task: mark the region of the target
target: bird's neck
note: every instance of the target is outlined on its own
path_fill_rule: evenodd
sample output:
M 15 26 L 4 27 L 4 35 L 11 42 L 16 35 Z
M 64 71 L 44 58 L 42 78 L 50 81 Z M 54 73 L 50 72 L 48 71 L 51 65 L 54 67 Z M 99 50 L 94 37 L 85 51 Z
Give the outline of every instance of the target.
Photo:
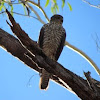
M 63 24 L 55 21 L 50 21 L 50 24 L 55 24 L 61 26 Z

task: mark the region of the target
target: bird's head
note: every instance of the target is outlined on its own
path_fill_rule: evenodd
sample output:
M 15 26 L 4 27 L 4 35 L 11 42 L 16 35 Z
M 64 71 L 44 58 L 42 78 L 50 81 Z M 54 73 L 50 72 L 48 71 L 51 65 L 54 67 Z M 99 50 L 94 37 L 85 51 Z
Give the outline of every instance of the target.
M 56 14 L 52 16 L 50 20 L 50 22 L 54 22 L 58 24 L 62 24 L 63 22 L 63 17 L 60 15 Z

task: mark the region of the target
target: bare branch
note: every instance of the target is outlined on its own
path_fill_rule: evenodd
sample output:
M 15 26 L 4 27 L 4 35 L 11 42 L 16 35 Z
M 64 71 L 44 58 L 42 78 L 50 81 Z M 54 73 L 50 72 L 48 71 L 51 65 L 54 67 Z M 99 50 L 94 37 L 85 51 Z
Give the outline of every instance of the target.
M 96 45 L 97 51 L 100 50 L 100 45 L 99 47 L 100 41 L 98 36 L 95 32 L 96 38 L 96 39 L 92 36 L 93 39 Z
M 85 54 L 85 53 L 74 46 L 70 44 L 66 41 L 65 44 L 65 46 L 77 53 L 81 56 L 87 61 L 88 61 L 90 65 L 94 68 L 99 75 L 100 75 L 100 69 L 99 68 L 89 56 Z
M 89 62 L 93 67 L 100 76 L 100 70 L 97 66 L 93 61 L 94 60 L 90 60 L 92 59 L 88 57 L 85 53 L 74 46 L 73 46 L 66 41 L 65 44 L 66 46 L 80 55 L 84 58 L 85 58 L 85 60 Z M 32 4 L 41 10 L 47 20 L 49 21 L 49 19 L 46 14 L 42 7 L 38 4 L 33 1 L 28 0 L 24 2 L 26 5 L 28 7 L 34 12 L 38 19 L 42 24 L 46 24 L 45 23 L 41 18 L 37 12 L 26 2 L 28 2 Z M 91 4 L 90 3 L 84 0 L 83 1 L 89 4 L 90 6 Z M 96 44 L 98 48 L 100 48 L 97 43 Z M 99 7 L 99 6 L 98 5 L 98 7 Z
M 91 89 L 94 90 L 97 96 L 100 96 L 100 94 L 97 92 L 100 91 L 99 89 L 98 91 L 98 88 L 96 87 L 98 87 L 95 81 L 91 78 L 90 73 L 90 72 L 85 73 L 84 71 L 84 74 L 86 78 Z M 100 82 L 99 81 L 99 83 L 100 83 Z
M 38 0 L 38 4 L 33 1 L 27 0 L 25 1 L 21 0 L 22 2 L 21 3 L 17 3 L 7 2 L 6 1 L 4 2 L 10 5 L 11 5 L 15 4 L 13 5 L 18 4 L 24 4 L 29 8 L 30 8 L 33 13 L 35 13 L 35 14 L 40 22 L 43 24 L 45 24 L 45 23 L 41 18 L 37 11 L 35 11 L 35 9 L 28 3 L 30 3 L 39 9 L 43 14 L 47 20 L 48 22 L 49 20 L 49 19 L 47 15 L 43 9 L 40 5 L 40 0 Z
M 49 19 L 47 15 L 41 6 L 33 1 L 27 0 L 26 1 L 32 4 L 41 10 L 41 11 L 44 15 L 48 22 L 49 22 Z
M 19 38 L 20 41 L 23 45 L 24 48 L 28 50 L 31 56 L 29 56 L 33 59 L 31 60 L 36 63 L 40 69 L 43 68 L 54 76 L 55 76 L 59 79 L 63 81 L 63 83 L 69 86 L 68 88 L 68 90 L 70 86 L 70 90 L 74 91 L 82 100 L 99 100 L 100 98 L 100 96 L 97 96 L 96 92 L 93 90 L 91 90 L 86 81 L 86 80 L 83 79 L 72 72 L 66 69 L 60 64 L 55 61 L 54 61 L 49 58 L 42 52 L 41 48 L 39 48 L 38 44 L 34 41 L 30 39 L 28 35 L 21 29 L 20 25 L 16 23 L 14 19 L 8 11 L 7 12 L 7 13 L 12 24 L 12 26 L 9 24 L 11 28 L 11 29 L 15 35 Z
M 100 40 L 97 34 L 96 35 L 97 40 L 96 43 L 97 47 L 100 51 Z
M 84 2 L 88 4 L 92 7 L 94 7 L 100 9 L 100 5 L 94 5 L 89 2 L 85 0 L 81 0 Z
M 23 14 L 15 12 L 12 12 L 12 13 L 23 16 L 33 18 L 37 20 L 39 19 L 37 18 L 36 17 Z M 0 14 L 7 13 L 5 11 L 4 11 L 0 13 Z M 10 10 L 9 12 L 11 12 Z
M 40 7 L 40 0 L 38 0 L 38 4 Z
M 100 70 L 90 57 L 88 57 L 85 53 L 74 46 L 73 46 L 66 41 L 65 44 L 66 46 L 80 55 L 84 58 L 85 58 L 85 60 L 89 62 L 100 76 Z M 34 2 L 29 0 L 27 1 L 29 2 L 36 6 L 42 11 L 46 18 L 47 18 L 46 15 L 46 14 L 42 8 L 40 7 L 42 6 L 40 6 Z M 84 1 L 86 0 L 82 0 Z M 48 21 L 49 21 L 49 20 L 48 19 Z
M 32 7 L 27 3 L 25 3 L 27 7 L 28 7 L 34 12 L 38 19 L 42 24 L 46 24 L 45 23 L 41 18 L 37 12 L 32 8 L 34 7 Z
M 17 3 L 6 1 L 3 2 L 10 5 L 14 4 L 12 5 L 18 5 L 22 3 Z
M 41 69 L 38 68 L 37 64 L 36 64 L 32 61 L 33 60 L 29 58 L 32 58 L 25 55 L 30 55 L 28 56 L 32 55 L 24 48 L 23 47 L 19 41 L 17 40 L 19 39 L 17 39 L 3 30 L 1 28 L 0 30 L 0 47 L 1 47 L 5 50 L 11 54 L 16 57 L 26 65 L 31 68 L 35 70 L 34 71 L 41 73 Z M 64 87 L 67 88 L 63 83 L 59 81 L 59 80 L 56 76 L 52 76 L 51 79 L 55 82 Z

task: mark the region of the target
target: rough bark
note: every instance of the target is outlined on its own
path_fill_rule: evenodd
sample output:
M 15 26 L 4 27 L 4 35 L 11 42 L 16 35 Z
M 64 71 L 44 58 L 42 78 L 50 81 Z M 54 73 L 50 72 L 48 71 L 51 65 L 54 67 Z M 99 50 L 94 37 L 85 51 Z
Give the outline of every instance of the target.
M 36 66 L 38 65 L 34 63 L 31 58 L 26 55 L 30 55 L 28 56 L 32 55 L 27 51 L 28 50 L 24 48 L 21 44 L 18 39 L 17 39 L 13 36 L 8 33 L 0 28 L 0 47 L 1 47 L 5 50 L 12 55 L 16 57 L 25 64 L 29 67 L 33 69 L 37 72 L 41 73 L 41 69 L 40 69 Z M 51 79 L 60 84 L 66 88 L 66 86 L 61 82 L 60 82 L 58 78 L 54 76 L 52 76 Z
M 4 47 L 5 49 L 13 55 L 17 57 L 21 60 L 26 64 L 35 70 L 38 70 L 36 71 L 41 72 L 41 68 L 43 68 L 47 71 L 52 74 L 52 78 L 63 86 L 72 91 L 80 98 L 83 100 L 100 100 L 100 87 L 96 84 L 97 81 L 95 80 L 96 82 L 92 81 L 91 81 L 89 77 L 87 77 L 87 80 L 85 80 L 79 76 L 70 71 L 66 69 L 60 64 L 54 61 L 53 61 L 46 56 L 39 47 L 37 43 L 29 38 L 28 36 L 15 21 L 14 19 L 8 11 L 7 12 L 7 13 L 12 24 L 12 26 L 8 23 L 10 25 L 11 29 L 16 36 L 17 36 L 20 41 L 20 42 L 12 36 L 8 34 L 2 30 L 0 28 L 0 46 Z M 28 62 L 27 60 L 28 58 Z M 29 63 L 30 62 L 32 63 Z

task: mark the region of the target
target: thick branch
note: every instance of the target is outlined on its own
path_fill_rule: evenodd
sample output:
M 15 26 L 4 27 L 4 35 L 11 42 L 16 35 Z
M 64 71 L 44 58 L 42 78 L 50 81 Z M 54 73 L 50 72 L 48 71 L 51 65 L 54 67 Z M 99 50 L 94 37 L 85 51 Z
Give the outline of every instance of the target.
M 87 92 L 88 93 L 89 92 L 90 97 L 91 95 L 90 96 L 91 91 L 90 93 L 89 88 L 85 80 L 69 71 L 61 66 L 61 65 L 55 62 L 52 63 L 50 60 L 49 62 L 53 65 L 51 66 L 47 64 L 45 65 L 44 61 L 40 59 L 41 57 L 42 56 L 38 57 L 40 56 L 36 56 L 36 59 L 38 59 L 38 64 L 41 63 L 43 63 L 40 65 L 43 65 L 46 69 L 47 70 L 51 73 L 56 74 L 54 75 L 58 74 L 56 75 L 61 78 L 66 82 L 64 83 L 68 83 L 68 84 L 73 90 L 74 91 L 78 91 L 78 92 L 80 95 L 84 93 L 85 91 L 88 96 Z M 0 30 L 0 46 L 7 50 L 9 52 L 14 56 L 18 58 L 33 69 L 34 69 L 39 72 L 41 72 L 41 70 L 33 63 L 31 63 L 33 62 L 24 55 L 27 54 L 27 50 L 24 48 L 23 47 L 16 38 L 15 38 L 6 32 L 1 29 Z M 58 80 L 56 77 L 53 77 L 53 78 L 55 81 Z M 83 93 L 82 90 L 84 90 L 83 87 L 84 85 L 85 90 Z M 64 85 L 59 81 L 57 82 L 62 84 L 60 85 Z M 85 99 L 85 98 L 82 100 L 91 100 L 89 99 Z M 67 77 L 67 81 L 66 79 Z M 57 65 L 54 65 L 55 64 Z M 84 98 L 84 95 L 83 96 Z
M 69 48 L 75 52 L 77 53 L 84 58 L 85 58 L 86 61 L 89 62 L 99 75 L 100 75 L 100 69 L 98 67 L 91 58 L 82 51 L 77 48 L 66 41 L 65 44 L 65 46 Z M 49 21 L 48 17 L 42 7 L 33 1 L 27 0 L 27 1 L 40 9 L 45 16 L 45 18 Z M 84 0 L 83 1 L 87 3 L 91 6 L 95 7 L 100 8 L 100 6 L 96 6 L 92 5 L 88 2 Z M 41 20 L 40 21 L 41 23 Z
M 65 44 L 65 46 L 69 48 L 75 52 L 77 53 L 84 58 L 85 58 L 86 61 L 89 62 L 99 75 L 100 75 L 100 70 L 96 64 L 95 64 L 93 60 L 82 51 L 77 48 L 66 41 Z M 49 19 L 42 7 L 41 7 L 39 2 L 38 2 L 38 4 L 33 1 L 27 0 L 25 1 L 27 2 L 24 2 L 26 5 L 28 7 L 34 12 L 38 19 L 42 24 L 46 24 L 45 23 L 41 18 L 37 12 L 33 9 L 33 7 L 28 4 L 28 2 L 32 4 L 41 10 L 48 22 L 49 20 Z M 99 4 L 98 6 L 93 5 L 88 2 L 84 0 L 83 1 L 87 3 L 91 6 L 93 7 L 100 8 Z M 100 49 L 99 46 L 98 48 Z M 39 1 L 41 1 L 39 0 L 38 0 Z M 16 4 L 16 3 L 15 2 L 15 4 Z M 19 4 L 19 3 L 18 2 L 18 4 Z M 98 47 L 98 44 L 97 45 Z
M 31 58 L 26 55 L 28 54 L 32 55 L 24 48 L 23 47 L 19 41 L 17 40 L 19 39 L 17 39 L 3 30 L 1 28 L 0 31 L 0 46 L 12 55 L 16 57 L 25 64 L 29 66 L 29 67 L 33 69 L 37 72 L 41 73 L 41 69 L 38 68 L 36 64 L 31 60 L 33 59 L 29 59 Z M 51 79 L 64 87 L 67 88 L 62 82 L 60 82 L 58 78 L 54 76 L 52 76 Z
M 84 58 L 85 58 L 85 60 L 89 62 L 99 75 L 100 75 L 100 69 L 98 67 L 91 58 L 82 51 L 77 48 L 74 46 L 70 44 L 66 41 L 65 43 L 65 47 L 66 46 L 72 50 L 80 55 Z M 40 9 L 45 16 L 45 18 L 49 21 L 48 17 L 42 7 L 34 2 L 34 1 L 27 0 L 28 2 L 34 5 Z M 87 3 L 91 6 L 100 8 L 100 6 L 96 6 L 92 5 L 88 2 Z M 87 2 L 85 0 L 82 1 Z M 40 19 L 40 21 L 41 21 L 41 20 Z
M 0 46 L 8 52 L 12 54 L 12 55 L 16 57 L 30 67 L 35 70 L 39 72 L 41 72 L 41 71 L 37 66 L 36 68 L 36 64 L 32 63 L 32 61 L 28 58 L 27 57 L 25 54 L 26 54 L 29 52 L 24 48 L 23 47 L 18 40 L 19 39 L 17 39 L 3 30 L 1 28 L 0 30 Z
M 40 68 L 45 68 L 45 70 L 46 70 L 53 75 L 56 76 L 66 84 L 67 87 L 67 85 L 83 100 L 99 100 L 100 98 L 100 97 L 97 96 L 95 92 L 96 91 L 91 90 L 89 86 L 86 81 L 87 80 L 85 80 L 73 73 L 66 69 L 61 65 L 58 63 L 54 61 L 53 61 L 46 56 L 38 46 L 38 44 L 34 41 L 31 40 L 28 36 L 15 21 L 9 12 L 7 10 L 7 13 L 12 24 L 12 26 L 10 25 L 11 28 L 13 32 L 19 39 L 25 48 L 29 51 L 30 51 L 31 55 L 31 57 L 32 61 L 36 63 L 39 67 Z
M 64 45 L 72 50 L 77 53 L 84 58 L 85 58 L 86 61 L 90 63 L 92 67 L 96 70 L 96 71 L 100 76 L 100 69 L 98 67 L 91 58 L 82 51 L 77 48 L 66 41 L 65 43 L 66 44 Z M 27 0 L 27 1 L 40 9 L 45 16 L 45 18 L 49 21 L 48 17 L 42 7 L 33 1 Z M 92 5 L 88 2 L 87 1 L 88 4 L 94 7 L 93 5 Z M 82 1 L 87 2 L 85 0 Z M 99 6 L 95 6 L 98 7 L 100 8 Z M 41 18 L 40 21 L 41 23 Z

